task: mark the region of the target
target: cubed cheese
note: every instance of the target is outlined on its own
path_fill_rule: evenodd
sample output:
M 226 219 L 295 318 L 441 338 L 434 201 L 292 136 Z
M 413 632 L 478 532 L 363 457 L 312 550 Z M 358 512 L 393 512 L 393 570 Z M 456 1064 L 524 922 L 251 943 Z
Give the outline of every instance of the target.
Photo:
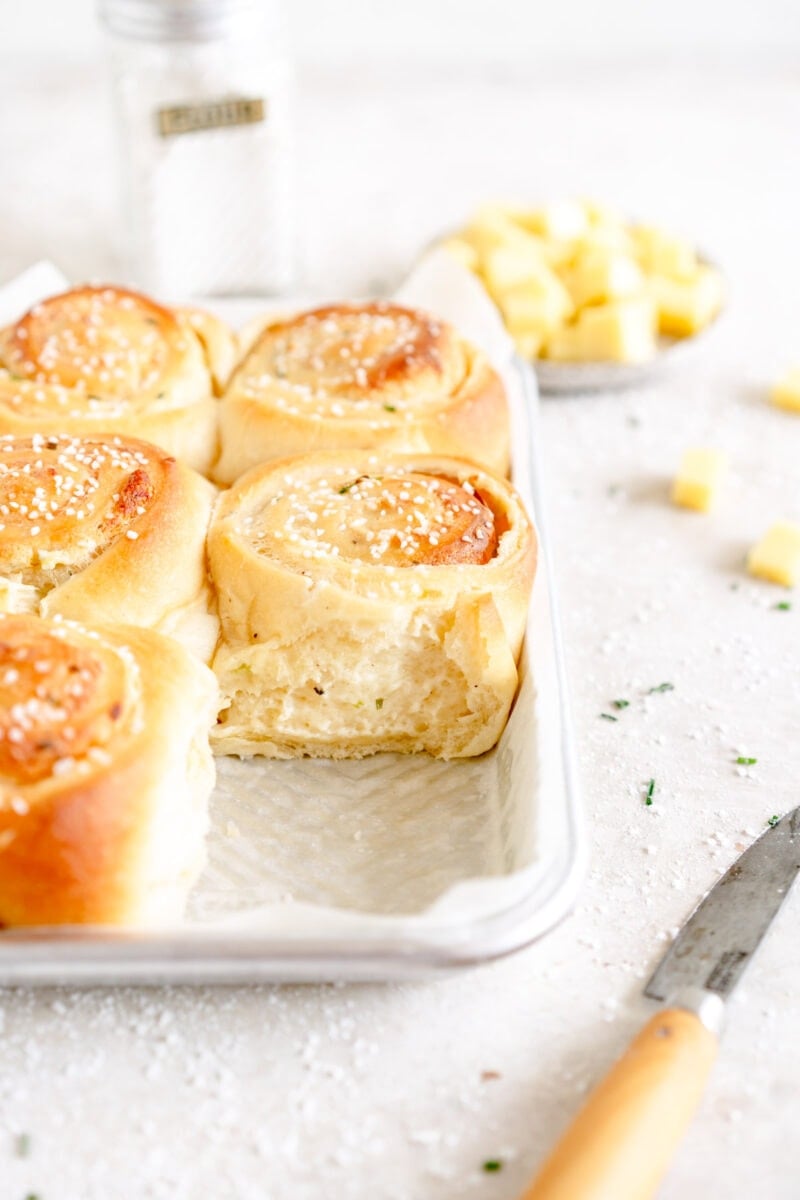
M 672 500 L 677 505 L 699 511 L 708 511 L 718 499 L 720 487 L 728 468 L 728 457 L 719 450 L 704 448 L 690 448 L 684 452 L 679 471 L 674 481 L 672 492 Z
M 541 334 L 533 332 L 520 332 L 513 335 L 513 338 L 517 352 L 525 359 L 533 360 L 537 358 L 540 352 L 544 338 Z
M 482 272 L 488 288 L 494 296 L 498 297 L 507 290 L 536 278 L 543 272 L 549 272 L 534 241 L 521 233 L 515 240 L 509 241 L 490 250 L 484 254 L 482 262 Z
M 567 200 L 553 203 L 530 211 L 519 217 L 525 227 L 546 238 L 562 242 L 573 241 L 584 235 L 588 231 L 589 221 L 584 206 L 579 202 Z
M 604 225 L 590 226 L 586 234 L 581 237 L 575 245 L 575 260 L 579 262 L 583 256 L 594 251 L 616 252 L 634 258 L 636 253 L 634 243 L 630 233 L 622 226 Z
M 680 280 L 657 274 L 648 279 L 648 288 L 656 306 L 659 332 L 667 336 L 680 337 L 690 336 L 700 331 L 712 321 L 721 308 L 723 299 L 723 285 L 719 273 L 711 267 L 700 266 L 691 278 Z
M 611 205 L 585 198 L 580 202 L 590 224 L 597 228 L 624 228 L 627 223 L 624 213 L 619 209 Z
M 578 257 L 574 266 L 562 276 L 576 307 L 627 297 L 642 291 L 644 286 L 644 276 L 636 262 L 622 254 L 593 249 Z
M 660 228 L 652 226 L 636 226 L 632 231 L 641 265 L 647 274 L 658 274 L 677 279 L 690 279 L 696 274 L 698 263 L 695 251 L 690 243 Z
M 634 362 L 646 361 L 654 355 L 656 347 L 654 336 L 654 307 L 647 297 L 637 297 L 586 308 L 580 311 L 574 325 L 564 327 L 552 335 L 545 345 L 546 356 L 557 361 L 601 361 Z
M 747 562 L 749 572 L 754 576 L 789 587 L 795 586 L 800 580 L 800 524 L 784 521 L 772 526 L 765 535 L 750 551 Z
M 542 337 L 558 328 L 572 314 L 573 306 L 569 294 L 556 275 L 541 264 L 535 272 L 531 272 L 527 278 L 514 286 L 492 291 L 503 314 L 507 326 L 512 335 L 534 333 Z
M 477 249 L 461 237 L 452 237 L 442 242 L 442 247 L 467 269 L 474 272 L 478 270 L 480 261 Z
M 477 252 L 482 262 L 495 249 L 505 247 L 517 247 L 523 256 L 538 248 L 538 258 L 543 259 L 543 240 L 522 228 L 512 220 L 507 210 L 502 209 L 498 206 L 484 206 L 469 225 L 459 234 L 460 238 L 468 242 Z
M 800 367 L 796 367 L 789 370 L 786 375 L 771 389 L 770 397 L 773 404 L 781 408 L 791 411 L 800 412 Z

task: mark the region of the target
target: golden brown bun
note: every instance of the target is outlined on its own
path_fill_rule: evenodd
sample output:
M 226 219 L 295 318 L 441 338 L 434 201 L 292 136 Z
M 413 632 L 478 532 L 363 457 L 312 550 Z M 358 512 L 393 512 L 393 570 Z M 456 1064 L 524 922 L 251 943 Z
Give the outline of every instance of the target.
M 213 473 L 218 482 L 228 485 L 253 466 L 272 459 L 319 450 L 357 448 L 388 452 L 431 452 L 464 456 L 504 475 L 509 467 L 509 429 L 507 405 L 503 385 L 485 357 L 446 323 L 426 314 L 386 302 L 357 305 L 338 304 L 269 323 L 254 341 L 252 326 L 245 340 L 249 350 L 231 378 L 220 408 L 221 455 Z
M 207 662 L 211 658 L 219 629 L 206 570 L 205 539 L 216 491 L 207 480 L 150 443 L 114 435 L 75 437 L 52 434 L 29 437 L 0 436 L 0 612 L 31 611 L 47 616 L 59 615 L 91 624 L 112 622 L 141 625 L 174 635 Z
M 0 433 L 24 434 L 61 432 L 76 435 L 110 431 L 142 437 L 158 445 L 203 473 L 208 470 L 217 453 L 217 403 L 213 396 L 221 389 L 233 364 L 236 349 L 233 335 L 214 316 L 194 310 L 168 309 L 142 295 L 116 287 L 85 287 L 58 294 L 36 305 L 15 324 L 0 331 Z
M 502 732 L 517 686 L 516 660 L 521 646 L 536 558 L 535 535 L 517 495 L 505 481 L 462 459 L 423 455 L 377 455 L 357 450 L 324 452 L 263 465 L 251 471 L 221 497 L 209 535 L 209 562 L 218 593 L 222 634 L 213 665 L 221 686 L 223 709 L 212 738 L 217 753 L 358 757 L 380 751 L 425 752 L 444 758 L 471 756 L 489 750 Z
M 68 622 L 51 622 L 29 615 L 0 617 L 0 924 L 8 926 L 82 923 L 159 924 L 179 919 L 188 889 L 203 864 L 208 800 L 215 774 L 207 745 L 207 730 L 216 709 L 216 687 L 211 672 L 170 639 L 134 627 L 106 626 L 92 632 Z

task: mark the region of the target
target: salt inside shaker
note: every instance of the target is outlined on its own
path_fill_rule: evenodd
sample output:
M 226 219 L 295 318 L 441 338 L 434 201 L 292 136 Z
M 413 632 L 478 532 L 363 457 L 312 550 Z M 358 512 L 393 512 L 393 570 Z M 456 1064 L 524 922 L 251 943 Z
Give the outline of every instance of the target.
M 291 286 L 294 262 L 292 163 L 291 69 L 276 0 L 100 0 L 100 16 L 108 32 L 116 107 L 121 178 L 130 273 L 137 283 L 153 292 L 171 297 L 276 293 Z

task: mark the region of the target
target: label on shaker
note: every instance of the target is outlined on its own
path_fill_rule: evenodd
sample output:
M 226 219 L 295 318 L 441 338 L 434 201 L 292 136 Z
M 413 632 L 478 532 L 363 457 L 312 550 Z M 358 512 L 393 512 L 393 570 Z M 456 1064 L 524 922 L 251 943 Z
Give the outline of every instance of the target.
M 158 132 L 163 137 L 234 126 L 256 124 L 266 120 L 267 108 L 265 101 L 260 98 L 224 98 L 205 102 L 166 107 L 156 110 Z

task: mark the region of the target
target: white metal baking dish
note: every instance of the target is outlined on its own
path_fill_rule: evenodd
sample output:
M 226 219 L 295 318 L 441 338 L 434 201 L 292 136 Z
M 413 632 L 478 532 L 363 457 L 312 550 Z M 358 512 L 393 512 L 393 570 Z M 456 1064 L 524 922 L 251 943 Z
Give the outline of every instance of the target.
M 0 933 L 0 984 L 78 984 L 179 983 L 408 978 L 478 963 L 528 945 L 552 928 L 571 906 L 584 869 L 585 851 L 559 623 L 542 491 L 535 377 L 519 360 L 504 370 L 512 408 L 515 481 L 538 527 L 540 554 L 521 666 L 521 687 L 500 745 L 479 759 L 445 763 L 422 756 L 381 755 L 353 762 L 220 759 L 212 809 L 208 866 L 191 895 L 186 923 L 178 929 L 158 933 L 95 928 L 10 930 Z M 427 286 L 403 295 L 441 310 L 449 306 Z

